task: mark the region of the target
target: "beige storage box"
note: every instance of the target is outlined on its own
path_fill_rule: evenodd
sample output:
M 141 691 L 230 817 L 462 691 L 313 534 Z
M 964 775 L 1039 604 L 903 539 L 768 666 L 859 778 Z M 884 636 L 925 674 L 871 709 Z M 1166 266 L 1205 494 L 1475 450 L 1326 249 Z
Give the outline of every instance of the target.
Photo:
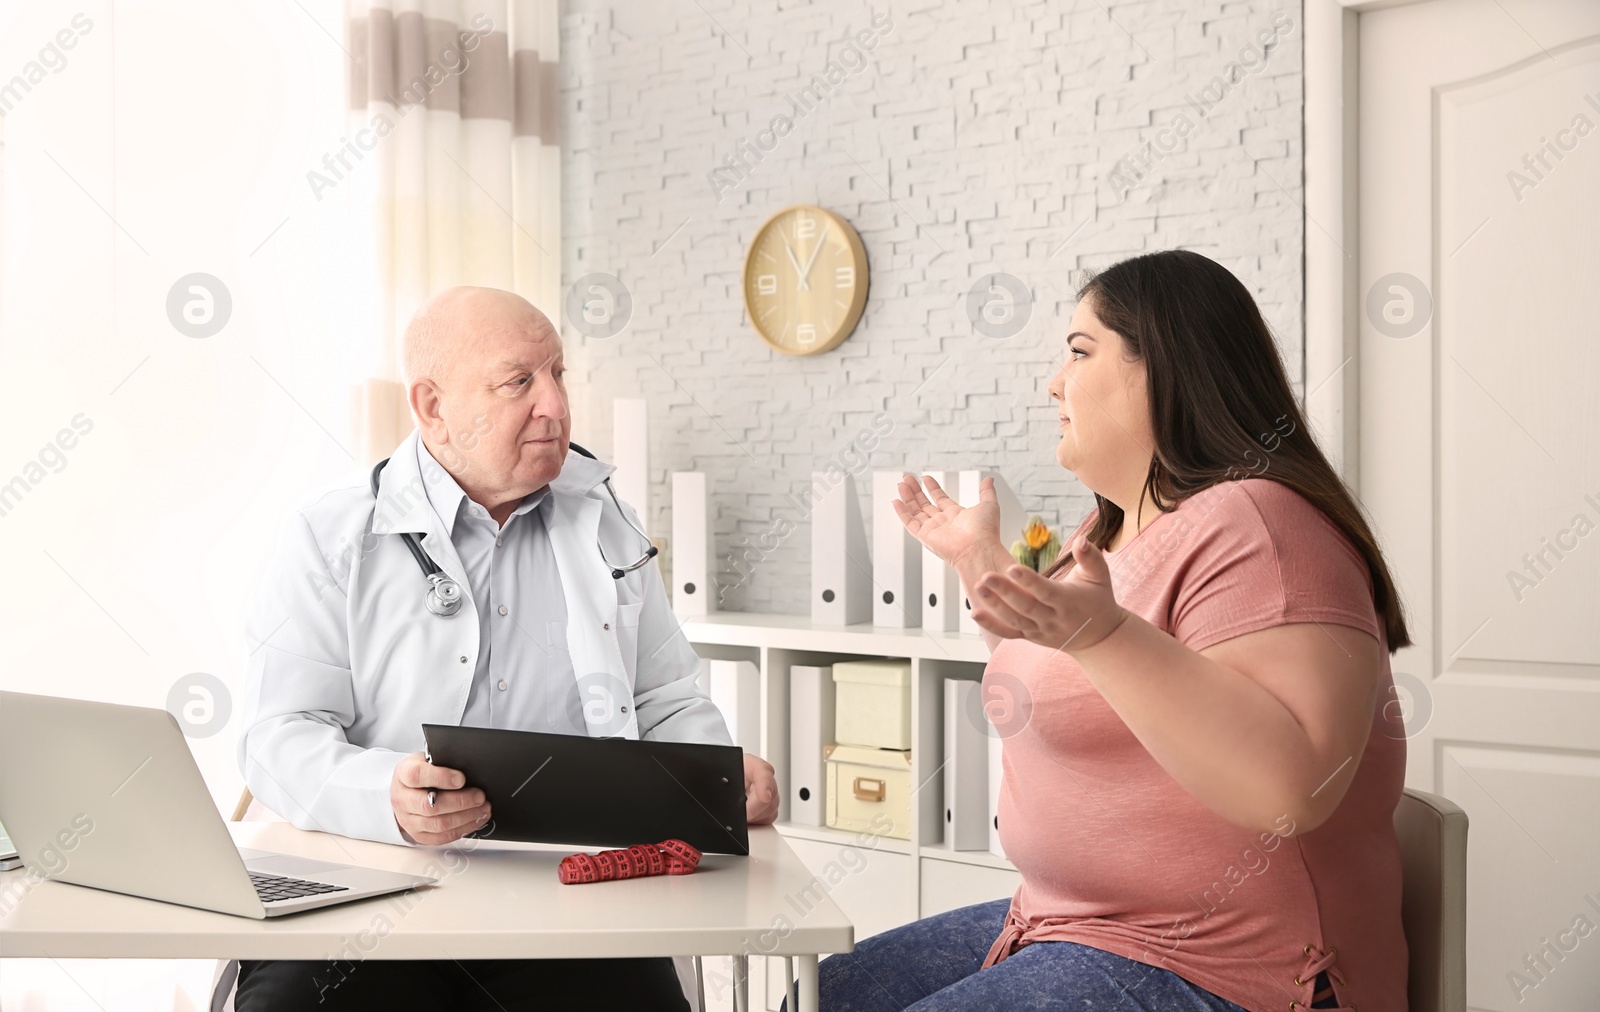
M 841 744 L 893 750 L 911 749 L 911 668 L 908 660 L 867 660 L 836 662 L 832 667 L 836 691 L 835 740 Z
M 911 827 L 911 752 L 835 744 L 826 747 L 827 781 L 826 800 L 827 824 L 830 828 L 909 840 Z

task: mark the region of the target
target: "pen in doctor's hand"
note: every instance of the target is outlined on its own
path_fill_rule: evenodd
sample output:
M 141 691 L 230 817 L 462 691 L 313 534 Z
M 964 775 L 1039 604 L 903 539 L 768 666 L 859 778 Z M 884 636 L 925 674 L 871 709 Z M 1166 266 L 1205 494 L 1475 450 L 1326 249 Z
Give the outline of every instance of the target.
M 487 824 L 492 812 L 483 791 L 468 785 L 462 772 L 429 763 L 421 751 L 403 757 L 395 766 L 390 785 L 390 802 L 392 811 L 403 841 L 428 846 L 446 845 Z

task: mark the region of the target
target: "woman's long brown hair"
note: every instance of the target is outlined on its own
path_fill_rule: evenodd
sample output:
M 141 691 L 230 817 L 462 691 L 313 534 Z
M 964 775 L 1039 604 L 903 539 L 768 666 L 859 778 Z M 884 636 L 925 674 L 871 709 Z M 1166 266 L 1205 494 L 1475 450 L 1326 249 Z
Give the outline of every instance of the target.
M 1102 324 L 1122 337 L 1129 356 L 1145 364 L 1155 448 L 1145 486 L 1156 509 L 1168 513 L 1187 497 L 1221 482 L 1257 477 L 1275 481 L 1302 495 L 1336 525 L 1363 557 L 1371 576 L 1375 609 L 1384 621 L 1390 652 L 1411 644 L 1397 589 L 1361 508 L 1314 441 L 1293 393 L 1269 329 L 1249 291 L 1227 269 L 1197 252 L 1178 250 L 1147 254 L 1123 261 L 1090 278 L 1080 291 Z M 1116 504 L 1096 493 L 1097 515 L 1085 536 L 1104 549 L 1121 529 L 1125 513 Z M 1070 548 L 1045 573 L 1051 576 L 1072 564 Z

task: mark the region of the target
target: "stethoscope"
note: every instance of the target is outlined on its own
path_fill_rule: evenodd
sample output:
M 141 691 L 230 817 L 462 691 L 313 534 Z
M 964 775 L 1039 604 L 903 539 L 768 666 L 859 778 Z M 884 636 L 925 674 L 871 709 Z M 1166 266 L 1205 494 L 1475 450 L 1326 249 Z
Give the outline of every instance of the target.
M 404 531 L 401 536 L 421 569 L 428 583 L 426 606 L 432 614 L 442 617 L 452 616 L 461 609 L 462 592 L 459 584 L 441 571 L 440 567 L 424 552 L 413 533 Z M 646 533 L 628 517 L 627 511 L 623 510 L 608 476 L 602 481 L 624 521 L 650 545 L 637 561 L 622 567 L 615 566 L 606 557 L 603 546 L 597 536 L 597 548 L 613 579 L 622 579 L 625 575 L 646 565 L 659 552 Z M 386 458 L 376 464 L 371 473 L 370 484 L 375 501 L 379 494 L 379 476 L 388 462 Z M 568 443 L 571 449 L 590 459 L 597 459 L 595 455 L 576 443 Z

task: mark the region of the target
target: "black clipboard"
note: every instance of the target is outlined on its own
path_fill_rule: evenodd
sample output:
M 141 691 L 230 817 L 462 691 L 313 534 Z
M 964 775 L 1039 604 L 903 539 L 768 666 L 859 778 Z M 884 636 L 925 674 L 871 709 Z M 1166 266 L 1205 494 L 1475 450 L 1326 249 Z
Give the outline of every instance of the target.
M 735 746 L 607 738 L 451 725 L 422 724 L 430 763 L 462 771 L 468 785 L 483 790 L 492 810 L 490 822 L 470 835 L 474 838 L 621 848 L 678 838 L 707 853 L 749 855 L 742 750 Z

